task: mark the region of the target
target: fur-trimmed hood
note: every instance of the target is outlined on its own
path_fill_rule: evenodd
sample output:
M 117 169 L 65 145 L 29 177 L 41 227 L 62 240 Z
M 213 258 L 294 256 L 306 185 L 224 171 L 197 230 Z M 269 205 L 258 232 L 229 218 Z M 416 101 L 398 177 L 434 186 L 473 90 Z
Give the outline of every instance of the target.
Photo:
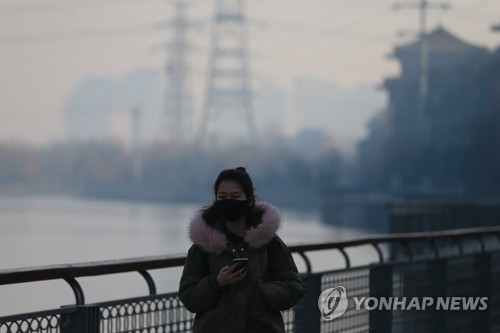
M 270 204 L 262 202 L 257 202 L 255 207 L 263 211 L 262 222 L 256 226 L 245 231 L 244 239 L 248 244 L 250 248 L 260 248 L 269 242 L 275 235 L 280 226 L 281 219 L 277 208 Z M 191 241 L 195 244 L 199 246 L 204 250 L 210 253 L 220 254 L 226 247 L 227 240 L 224 232 L 213 227 L 207 224 L 203 218 L 201 212 L 198 212 L 193 218 L 190 223 L 189 230 L 189 236 Z

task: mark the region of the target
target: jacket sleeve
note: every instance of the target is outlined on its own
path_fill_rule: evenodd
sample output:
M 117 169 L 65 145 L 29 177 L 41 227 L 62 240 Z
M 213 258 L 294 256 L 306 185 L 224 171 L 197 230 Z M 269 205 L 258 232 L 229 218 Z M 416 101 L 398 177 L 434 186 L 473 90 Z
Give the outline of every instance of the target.
M 276 236 L 277 240 L 276 244 L 277 248 L 276 250 L 277 268 L 275 280 L 262 283 L 261 292 L 261 299 L 264 306 L 271 310 L 280 311 L 286 310 L 296 305 L 303 296 L 305 292 L 305 286 L 299 274 L 291 253 L 290 251 L 279 237 Z
M 222 295 L 222 288 L 218 286 L 216 279 L 216 275 L 212 274 L 207 275 L 203 270 L 202 263 L 202 250 L 194 244 L 189 250 L 187 256 L 180 282 L 178 294 L 179 298 L 186 308 L 188 310 L 193 313 L 200 313 L 215 307 L 218 303 Z

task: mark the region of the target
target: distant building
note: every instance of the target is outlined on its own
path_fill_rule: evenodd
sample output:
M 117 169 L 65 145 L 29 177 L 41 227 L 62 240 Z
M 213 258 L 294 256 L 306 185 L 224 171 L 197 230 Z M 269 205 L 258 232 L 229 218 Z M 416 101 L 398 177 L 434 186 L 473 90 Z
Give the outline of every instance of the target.
M 401 73 L 400 77 L 387 79 L 384 84 L 389 94 L 389 100 L 388 113 L 390 130 L 389 134 L 401 138 L 415 135 L 417 121 L 416 114 L 418 110 L 420 60 L 420 44 L 418 40 L 407 44 L 397 46 L 391 56 L 400 62 L 401 68 Z M 431 91 L 435 82 L 443 75 L 449 71 L 456 70 L 463 66 L 476 61 L 488 53 L 487 49 L 467 43 L 452 34 L 443 27 L 439 27 L 427 35 L 428 47 L 429 81 L 429 90 Z M 428 104 L 439 102 L 440 97 L 434 89 L 429 95 Z
M 360 165 L 363 185 L 385 191 L 421 193 L 460 193 L 490 191 L 493 187 L 487 184 L 487 179 L 498 179 L 496 168 L 490 167 L 497 154 L 491 148 L 491 142 L 497 142 L 500 111 L 500 94 L 498 88 L 498 70 L 500 63 L 500 51 L 491 53 L 487 49 L 465 42 L 440 26 L 428 34 L 428 92 L 424 108 L 419 108 L 420 46 L 418 41 L 395 47 L 391 56 L 400 62 L 401 76 L 385 80 L 383 86 L 389 94 L 388 106 L 369 125 L 369 134 L 359 146 Z
M 428 94 L 419 106 L 420 56 L 420 46 L 418 41 L 395 47 L 392 56 L 401 64 L 401 73 L 399 77 L 387 79 L 383 85 L 389 96 L 389 105 L 368 124 L 369 134 L 359 146 L 359 188 L 353 187 L 330 195 L 324 210 L 326 220 L 337 225 L 359 226 L 387 232 L 390 224 L 392 232 L 416 231 L 477 226 L 486 226 L 499 221 L 495 211 L 487 206 L 500 200 L 500 152 L 494 143 L 500 142 L 500 49 L 494 52 L 465 42 L 440 26 L 428 35 L 428 57 L 429 61 Z
M 304 157 L 308 160 L 315 160 L 319 158 L 328 149 L 330 144 L 330 140 L 327 134 L 322 130 L 318 128 L 307 128 L 309 129 L 304 129 L 298 133 L 295 137 L 291 139 L 291 145 L 294 151 L 298 153 Z
M 66 101 L 64 107 L 67 135 L 69 140 L 78 142 L 97 141 L 114 141 L 130 145 L 135 127 L 141 137 L 137 138 L 142 143 L 153 142 L 164 128 L 159 125 L 160 119 L 157 95 L 159 91 L 157 79 L 146 69 L 138 69 L 129 73 L 122 79 L 118 81 L 105 77 L 90 77 L 83 80 L 76 86 Z M 137 110 L 134 117 L 131 110 Z
M 113 109 L 113 102 L 117 93 L 117 86 L 114 81 L 107 79 L 90 78 L 81 82 L 74 90 L 65 103 L 65 114 L 68 138 L 73 141 L 107 140 L 110 136 L 111 116 Z

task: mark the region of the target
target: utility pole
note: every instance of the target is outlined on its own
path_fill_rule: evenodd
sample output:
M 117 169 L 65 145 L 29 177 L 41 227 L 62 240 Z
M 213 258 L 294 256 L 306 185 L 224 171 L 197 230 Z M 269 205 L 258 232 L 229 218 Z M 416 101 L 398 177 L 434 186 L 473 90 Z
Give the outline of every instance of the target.
M 131 146 L 132 154 L 132 175 L 135 182 L 139 182 L 142 180 L 143 172 L 143 160 L 141 138 L 141 130 L 140 132 L 141 124 L 141 111 L 139 107 L 135 106 L 132 110 L 131 114 L 132 126 L 132 131 Z
M 427 11 L 430 9 L 437 9 L 446 10 L 451 7 L 446 3 L 430 2 L 427 0 L 420 0 L 420 2 L 414 3 L 396 3 L 394 6 L 395 9 L 419 9 L 419 34 L 418 32 L 420 48 L 419 49 L 419 82 L 417 116 L 417 125 L 422 129 L 423 125 L 424 115 L 426 108 L 428 93 L 429 71 L 429 49 L 427 37 Z
M 248 34 L 247 29 L 247 19 L 245 13 L 244 0 L 216 0 L 215 16 L 212 23 L 211 50 L 206 87 L 205 98 L 202 108 L 198 139 L 201 143 L 206 141 L 212 130 L 211 125 L 215 124 L 215 119 L 223 113 L 232 112 L 236 116 L 241 116 L 246 125 L 250 142 L 257 143 L 257 132 L 254 120 L 252 95 L 251 91 L 249 61 L 247 51 Z
M 300 120 L 302 104 L 302 94 L 301 79 L 297 77 L 293 81 L 291 89 L 290 97 L 290 101 L 287 114 L 287 132 L 290 137 L 295 137 L 299 133 L 300 125 Z
M 190 125 L 192 122 L 192 96 L 187 86 L 188 82 L 189 71 L 187 59 L 188 54 L 191 48 L 187 40 L 188 31 L 195 25 L 186 18 L 186 5 L 185 1 L 179 0 L 174 1 L 175 13 L 175 17 L 169 24 L 173 31 L 172 41 L 169 46 L 169 59 L 166 66 L 166 84 L 164 108 L 165 116 L 165 126 L 166 136 L 170 142 L 175 145 L 183 141 L 191 139 L 192 129 Z

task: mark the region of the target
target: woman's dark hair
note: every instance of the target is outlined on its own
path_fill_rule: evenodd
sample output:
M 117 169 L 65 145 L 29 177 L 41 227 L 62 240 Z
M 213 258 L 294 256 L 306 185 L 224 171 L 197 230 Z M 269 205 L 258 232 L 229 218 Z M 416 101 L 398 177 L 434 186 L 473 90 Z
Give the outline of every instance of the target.
M 244 167 L 239 167 L 232 169 L 226 169 L 220 172 L 213 185 L 214 195 L 216 199 L 218 189 L 221 182 L 230 180 L 239 184 L 243 190 L 247 198 L 251 203 L 246 218 L 247 227 L 254 226 L 259 223 L 263 213 L 263 212 L 255 207 L 255 197 L 253 183 L 251 178 Z M 202 210 L 204 219 L 207 223 L 212 224 L 216 222 L 219 218 L 213 208 L 213 204 Z
M 244 167 L 238 167 L 234 169 L 226 169 L 221 172 L 218 176 L 213 185 L 214 195 L 217 196 L 218 187 L 222 181 L 228 181 L 228 180 L 236 182 L 241 186 L 246 196 L 249 200 L 253 200 L 254 196 L 254 189 L 252 180 Z

